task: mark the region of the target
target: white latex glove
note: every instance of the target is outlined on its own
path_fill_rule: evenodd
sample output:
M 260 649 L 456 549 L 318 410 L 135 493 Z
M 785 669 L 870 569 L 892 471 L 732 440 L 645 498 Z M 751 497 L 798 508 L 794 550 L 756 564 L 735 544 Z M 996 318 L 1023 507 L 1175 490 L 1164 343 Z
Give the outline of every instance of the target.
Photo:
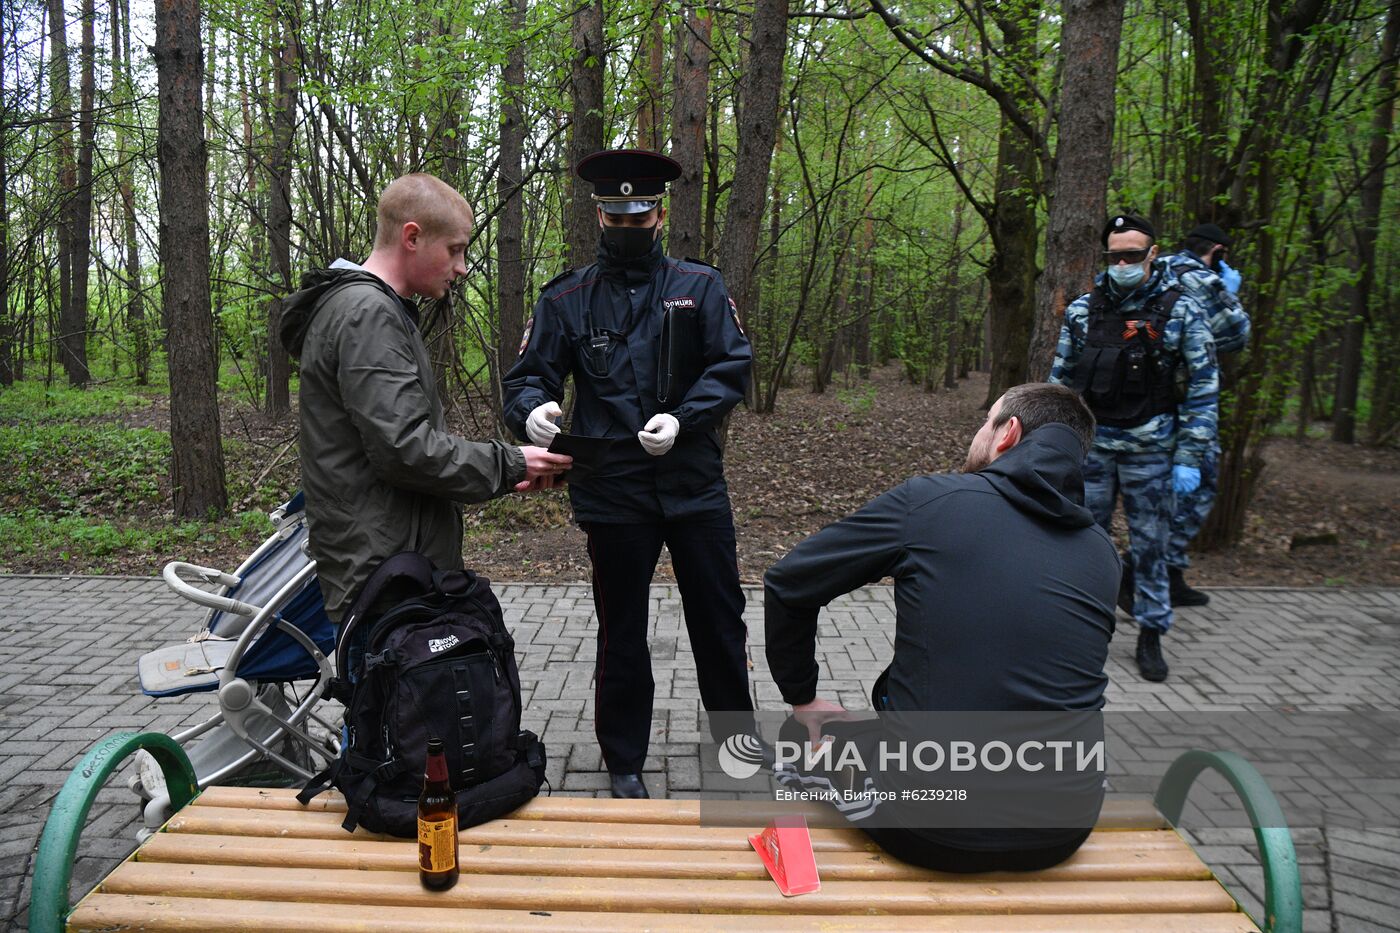
M 660 456 L 671 450 L 679 431 L 679 422 L 674 416 L 660 412 L 649 420 L 642 431 L 638 433 L 638 438 L 646 452 L 654 456 Z
M 562 417 L 562 410 L 556 402 L 551 401 L 539 406 L 532 410 L 527 419 L 526 426 L 526 432 L 532 443 L 538 446 L 547 448 L 555 436 L 560 433 L 560 426 L 552 419 Z

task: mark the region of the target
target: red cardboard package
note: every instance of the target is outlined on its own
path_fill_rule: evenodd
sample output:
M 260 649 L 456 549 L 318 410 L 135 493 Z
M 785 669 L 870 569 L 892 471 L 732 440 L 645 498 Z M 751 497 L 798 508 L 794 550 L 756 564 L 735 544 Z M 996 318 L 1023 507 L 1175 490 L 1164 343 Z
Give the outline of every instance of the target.
M 748 837 L 783 896 L 793 896 L 814 892 L 820 890 L 820 881 L 814 857 L 810 835 L 804 816 L 779 817 L 763 831 Z

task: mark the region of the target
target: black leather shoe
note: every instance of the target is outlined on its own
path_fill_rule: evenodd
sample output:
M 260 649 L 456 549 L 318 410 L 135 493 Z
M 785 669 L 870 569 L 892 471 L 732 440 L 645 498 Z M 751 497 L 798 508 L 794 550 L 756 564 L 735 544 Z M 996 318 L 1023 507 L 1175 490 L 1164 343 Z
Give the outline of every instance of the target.
M 610 774 L 612 798 L 637 799 L 649 799 L 649 794 L 639 774 L 629 773 L 627 774 Z
M 1208 605 L 1211 596 L 1189 586 L 1184 580 L 1184 572 L 1182 568 L 1169 567 L 1170 602 L 1173 607 L 1191 607 Z
M 1146 680 L 1153 682 L 1161 682 L 1167 679 L 1169 668 L 1162 654 L 1161 647 L 1161 634 L 1159 630 L 1140 626 L 1136 649 L 1136 660 L 1141 676 Z
M 1134 595 L 1135 587 L 1134 576 L 1130 556 L 1121 554 L 1123 568 L 1117 600 L 1117 605 L 1129 616 L 1134 615 Z

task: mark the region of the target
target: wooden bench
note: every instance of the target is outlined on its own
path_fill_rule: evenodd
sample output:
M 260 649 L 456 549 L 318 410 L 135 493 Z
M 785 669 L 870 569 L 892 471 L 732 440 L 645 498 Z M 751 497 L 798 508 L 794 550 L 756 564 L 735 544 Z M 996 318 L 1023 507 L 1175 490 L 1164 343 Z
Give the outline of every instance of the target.
M 36 863 L 32 931 L 73 930 L 555 930 L 582 931 L 659 930 L 1187 931 L 1201 933 L 1258 929 L 1152 803 L 1108 801 L 1095 832 L 1074 857 L 1057 867 L 1033 874 L 950 875 L 912 867 L 885 855 L 861 833 L 847 828 L 813 828 L 812 837 L 822 881 L 821 891 L 792 899 L 781 896 L 746 838 L 762 826 L 701 826 L 699 801 L 539 798 L 509 817 L 463 831 L 460 844 L 461 879 L 450 892 L 426 892 L 418 882 L 416 842 L 341 829 L 344 801 L 331 792 L 302 809 L 291 790 L 212 787 L 195 797 L 191 779 L 167 770 L 180 810 L 70 912 L 66 895 L 76 836 L 55 823 L 81 823 L 91 802 L 68 795 L 76 780 L 94 794 L 123 752 L 153 746 L 162 765 L 183 754 L 161 735 L 110 739 L 100 761 L 81 764 L 55 804 Z M 1270 930 L 1300 928 L 1301 900 L 1295 864 L 1290 893 L 1286 876 L 1270 868 Z

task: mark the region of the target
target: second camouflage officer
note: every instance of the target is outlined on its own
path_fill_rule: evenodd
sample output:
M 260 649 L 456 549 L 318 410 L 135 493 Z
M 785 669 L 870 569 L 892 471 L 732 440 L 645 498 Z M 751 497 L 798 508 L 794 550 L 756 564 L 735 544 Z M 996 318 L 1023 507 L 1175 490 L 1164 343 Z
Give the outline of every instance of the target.
M 1085 504 L 1106 531 L 1120 492 L 1129 529 L 1130 556 L 1134 581 L 1133 614 L 1140 626 L 1135 658 L 1141 675 L 1149 681 L 1165 681 L 1169 670 L 1160 641 L 1173 622 L 1166 554 L 1174 499 L 1194 492 L 1201 483 L 1201 465 L 1216 435 L 1218 407 L 1218 371 L 1214 341 L 1204 308 L 1192 294 L 1173 287 L 1166 261 L 1158 258 L 1154 227 L 1144 218 L 1122 213 L 1110 219 L 1101 236 L 1106 267 L 1092 290 L 1067 306 L 1049 381 L 1070 386 L 1082 395 L 1097 420 L 1094 443 L 1084 467 Z M 1185 388 L 1178 396 L 1178 380 Z
M 681 175 L 680 165 L 659 153 L 641 150 L 612 150 L 593 153 L 578 164 L 577 175 L 593 184 L 600 232 L 596 263 L 567 271 L 545 285 L 525 333 L 519 358 L 503 380 L 505 421 L 515 433 L 547 447 L 559 432 L 565 381 L 572 375 L 576 389 L 571 434 L 616 440 L 606 465 L 569 482 L 574 517 L 587 536 L 599 626 L 595 673 L 595 729 L 615 797 L 648 797 L 641 777 L 650 738 L 654 688 L 648 645 L 649 588 L 663 542 L 671 553 L 703 703 L 707 711 L 750 711 L 743 595 L 739 583 L 733 518 L 722 467 L 721 420 L 745 396 L 752 353 L 718 269 L 697 261 L 668 258 L 662 248 L 665 184 Z

